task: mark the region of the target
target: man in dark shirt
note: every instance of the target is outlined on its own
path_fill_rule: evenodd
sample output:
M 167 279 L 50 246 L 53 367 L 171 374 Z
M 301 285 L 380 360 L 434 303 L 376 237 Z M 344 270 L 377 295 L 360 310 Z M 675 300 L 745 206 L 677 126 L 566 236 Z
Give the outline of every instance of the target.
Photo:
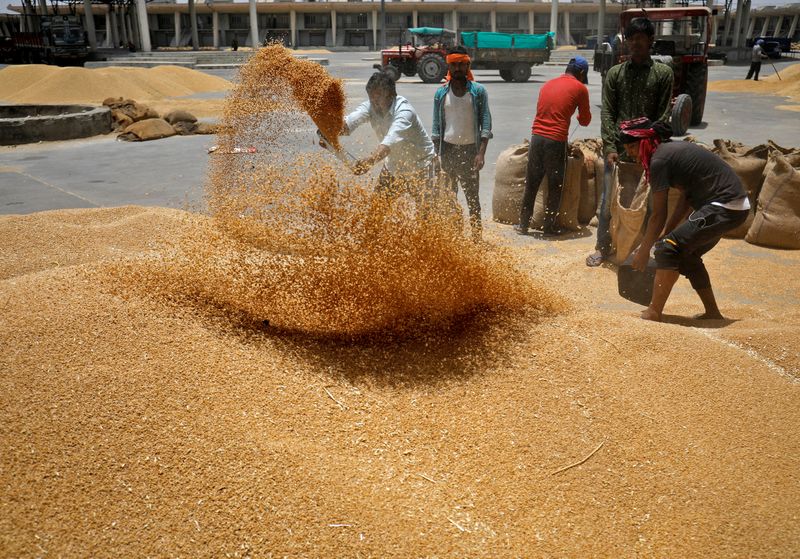
M 680 274 L 686 276 L 702 301 L 706 311 L 695 318 L 706 319 L 722 319 L 702 256 L 714 247 L 725 233 L 741 225 L 749 214 L 750 204 L 743 186 L 734 171 L 718 156 L 691 142 L 663 142 L 672 133 L 668 126 L 660 122 L 653 124 L 645 117 L 622 123 L 620 129 L 622 142 L 628 155 L 642 163 L 653 193 L 653 210 L 648 219 L 644 237 L 640 245 L 634 252 L 632 266 L 635 270 L 644 271 L 649 260 L 651 248 L 655 245 L 656 273 L 650 305 L 641 315 L 643 319 L 660 321 L 665 304 Z M 667 219 L 668 188 L 677 188 L 682 195 L 672 215 Z
M 611 171 L 623 150 L 617 133 L 621 122 L 643 116 L 653 121 L 669 122 L 674 77 L 672 69 L 668 66 L 652 60 L 649 53 L 654 40 L 655 28 L 652 22 L 645 18 L 635 18 L 627 26 L 624 33 L 625 40 L 631 59 L 611 68 L 608 73 L 604 85 L 601 118 L 601 132 L 606 162 L 598 221 L 596 251 L 586 259 L 587 266 L 598 266 L 610 255 L 611 247 L 610 224 Z
M 587 126 L 591 121 L 591 116 L 587 83 L 588 63 L 584 57 L 576 56 L 568 64 L 564 74 L 547 82 L 540 90 L 529 148 L 525 191 L 522 199 L 520 222 L 514 229 L 519 234 L 527 234 L 529 223 L 533 213 L 535 199 L 542 179 L 547 175 L 548 181 L 548 196 L 543 229 L 544 236 L 556 236 L 562 232 L 555 225 L 561 201 L 562 185 L 565 173 L 569 126 L 573 115 L 577 109 L 579 125 Z

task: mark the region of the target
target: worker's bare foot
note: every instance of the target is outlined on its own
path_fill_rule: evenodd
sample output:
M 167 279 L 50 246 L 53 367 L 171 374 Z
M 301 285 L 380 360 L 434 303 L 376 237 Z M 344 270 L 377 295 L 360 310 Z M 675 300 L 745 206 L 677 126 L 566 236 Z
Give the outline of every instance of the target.
M 595 267 L 599 266 L 603 263 L 604 259 L 603 254 L 598 250 L 586 258 L 586 265 L 590 267 Z
M 648 307 L 648 308 L 641 312 L 641 319 L 659 322 L 663 319 L 662 318 L 661 313 L 656 312 L 656 311 Z
M 700 320 L 724 320 L 724 318 L 719 311 L 715 312 L 707 312 L 696 315 L 692 318 Z

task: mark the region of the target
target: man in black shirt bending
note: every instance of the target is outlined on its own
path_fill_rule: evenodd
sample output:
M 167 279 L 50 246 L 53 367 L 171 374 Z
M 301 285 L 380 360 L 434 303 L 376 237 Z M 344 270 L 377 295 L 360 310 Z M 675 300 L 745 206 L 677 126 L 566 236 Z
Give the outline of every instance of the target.
M 650 305 L 641 315 L 643 319 L 660 321 L 665 304 L 679 275 L 686 276 L 699 296 L 706 310 L 695 318 L 706 319 L 722 319 L 702 257 L 718 243 L 723 234 L 741 225 L 747 218 L 750 206 L 745 190 L 734 171 L 721 158 L 692 142 L 668 142 L 671 131 L 668 125 L 660 122 L 654 124 L 645 117 L 621 123 L 620 137 L 628 154 L 642 163 L 653 193 L 653 207 L 642 242 L 633 255 L 632 268 L 644 272 L 654 243 L 657 268 Z M 667 219 L 668 188 L 677 188 L 682 195 L 672 215 Z

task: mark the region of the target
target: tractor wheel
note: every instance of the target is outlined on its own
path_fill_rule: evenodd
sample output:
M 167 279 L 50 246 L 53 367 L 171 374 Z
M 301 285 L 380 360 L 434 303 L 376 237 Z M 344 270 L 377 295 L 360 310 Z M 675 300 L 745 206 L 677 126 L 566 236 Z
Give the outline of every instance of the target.
M 518 82 L 527 82 L 531 75 L 531 66 L 526 63 L 515 63 L 511 70 L 513 81 Z
M 440 83 L 447 73 L 447 66 L 442 56 L 434 53 L 427 53 L 420 58 L 418 64 L 418 73 L 423 82 L 428 83 Z
M 397 82 L 400 77 L 400 73 L 399 69 L 395 66 L 391 64 L 388 64 L 383 67 L 383 72 L 391 78 L 393 82 Z
M 675 100 L 671 115 L 671 124 L 674 135 L 679 136 L 685 135 L 688 129 L 691 120 L 692 112 L 692 100 L 690 96 L 686 94 L 680 94 Z
M 513 74 L 510 68 L 499 69 L 499 74 L 502 79 L 507 82 L 511 82 L 513 79 Z
M 708 74 L 707 67 L 704 63 L 696 63 L 688 66 L 686 73 L 686 93 L 692 97 L 692 108 L 691 125 L 697 125 L 701 124 L 704 111 L 707 87 L 707 78 Z

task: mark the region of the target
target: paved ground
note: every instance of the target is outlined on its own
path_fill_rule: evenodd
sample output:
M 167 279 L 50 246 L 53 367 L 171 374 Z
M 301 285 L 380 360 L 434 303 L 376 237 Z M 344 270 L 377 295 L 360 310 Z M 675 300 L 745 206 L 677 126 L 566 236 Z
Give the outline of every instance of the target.
M 116 206 L 130 204 L 176 207 L 195 205 L 201 200 L 208 159 L 207 148 L 215 142 L 212 136 L 178 137 L 144 143 L 117 142 L 112 135 L 84 140 L 47 143 L 0 149 L 0 213 L 27 213 L 51 209 Z M 752 145 L 771 139 L 783 145 L 798 145 L 798 113 L 774 109 L 785 102 L 784 98 L 726 93 L 709 93 L 703 125 L 689 131 L 701 140 L 709 142 L 715 138 L 732 138 Z M 495 72 L 476 72 L 476 78 L 488 87 L 493 117 L 495 138 L 489 144 L 486 167 L 482 174 L 482 204 L 486 218 L 490 214 L 495 159 L 504 148 L 529 136 L 538 90 L 542 84 L 563 71 L 557 67 L 537 67 L 530 81 L 523 84 L 504 83 Z M 350 107 L 365 99 L 364 86 L 376 60 L 370 52 L 330 53 L 330 73 L 345 80 Z M 426 124 L 431 123 L 432 99 L 436 86 L 423 83 L 416 78 L 403 78 L 398 84 L 398 92 L 409 99 L 418 110 Z M 590 127 L 577 129 L 571 139 L 599 136 L 600 89 L 599 74 L 592 73 L 589 87 L 594 117 Z M 742 78 L 746 71 L 744 66 L 710 67 L 710 80 Z M 374 148 L 373 140 L 367 131 L 345 141 L 345 146 L 356 154 Z M 309 120 L 309 127 L 297 141 L 312 143 L 314 129 Z M 236 71 L 210 71 L 217 75 L 233 80 Z M 797 61 L 776 63 L 779 70 Z M 774 73 L 769 66 L 764 66 L 765 76 Z

